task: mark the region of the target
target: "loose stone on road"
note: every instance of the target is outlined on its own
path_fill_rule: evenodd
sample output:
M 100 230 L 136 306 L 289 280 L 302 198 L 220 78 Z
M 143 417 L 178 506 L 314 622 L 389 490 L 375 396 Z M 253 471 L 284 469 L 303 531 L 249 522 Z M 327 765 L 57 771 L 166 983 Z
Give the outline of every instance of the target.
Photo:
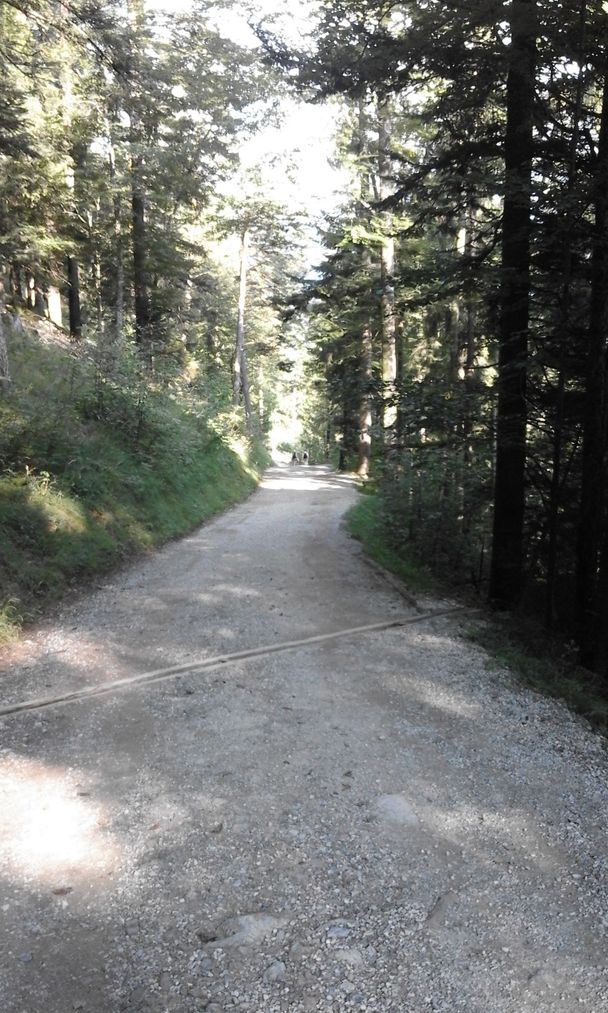
M 608 1007 L 606 840 L 608 762 L 603 742 L 559 704 L 518 687 L 507 673 L 491 670 L 483 651 L 464 640 L 456 618 L 445 617 L 428 623 L 311 645 L 64 706 L 14 715 L 0 720 L 0 1008 L 3 1013 L 163 1013 L 169 1011 L 348 1011 L 506 1013 L 603 1013 Z M 78 689 L 226 653 L 329 633 L 415 612 L 367 563 L 340 525 L 344 512 L 357 498 L 353 482 L 324 468 L 271 468 L 261 488 L 246 504 L 103 583 L 3 655 L 1 704 Z

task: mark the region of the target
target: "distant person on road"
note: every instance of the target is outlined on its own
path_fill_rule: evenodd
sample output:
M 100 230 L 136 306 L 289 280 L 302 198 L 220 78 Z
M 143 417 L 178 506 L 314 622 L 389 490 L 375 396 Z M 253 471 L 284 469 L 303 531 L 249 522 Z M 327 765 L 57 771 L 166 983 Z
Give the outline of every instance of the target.
M 298 461 L 297 453 L 295 451 L 292 453 L 291 462 L 292 465 L 297 465 Z
M 307 452 L 304 452 L 303 457 L 303 462 L 306 466 L 309 462 L 309 456 Z

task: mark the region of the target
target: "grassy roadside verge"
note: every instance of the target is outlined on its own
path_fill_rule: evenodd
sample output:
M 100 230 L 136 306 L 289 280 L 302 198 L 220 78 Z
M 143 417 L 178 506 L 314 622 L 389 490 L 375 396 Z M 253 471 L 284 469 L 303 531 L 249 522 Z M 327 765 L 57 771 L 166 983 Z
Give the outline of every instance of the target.
M 362 494 L 358 503 L 346 514 L 345 523 L 347 531 L 361 543 L 366 553 L 381 566 L 404 582 L 413 593 L 428 593 L 438 590 L 438 586 L 431 575 L 404 554 L 396 552 L 390 540 L 383 517 L 380 498 L 376 493 L 361 489 Z
M 99 393 L 99 377 L 89 360 L 76 361 L 68 348 L 25 331 L 11 342 L 14 386 L 0 405 L 0 641 L 6 642 L 69 589 L 111 569 L 137 553 L 144 552 L 182 534 L 250 495 L 269 459 L 263 446 L 244 439 L 231 412 L 216 412 L 198 397 L 167 386 L 152 388 L 122 376 Z
M 501 616 L 488 611 L 481 622 L 470 619 L 466 632 L 467 638 L 488 651 L 490 665 L 508 667 L 526 685 L 542 694 L 562 700 L 570 709 L 586 718 L 595 729 L 608 737 L 608 694 L 605 684 L 578 665 L 567 645 L 552 639 L 538 626 L 517 615 Z M 446 588 L 430 573 L 413 560 L 395 550 L 383 520 L 380 497 L 374 493 L 366 493 L 347 514 L 345 524 L 349 533 L 359 541 L 368 555 L 386 569 L 401 579 L 414 593 L 447 594 L 454 597 L 453 589 Z

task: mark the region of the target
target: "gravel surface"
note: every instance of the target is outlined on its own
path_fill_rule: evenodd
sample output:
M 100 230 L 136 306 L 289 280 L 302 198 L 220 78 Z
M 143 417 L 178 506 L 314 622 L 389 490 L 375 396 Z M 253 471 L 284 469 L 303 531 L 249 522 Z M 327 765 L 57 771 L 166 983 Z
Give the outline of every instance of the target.
M 0 1010 L 4 1013 L 218 1011 L 466 1011 L 470 1013 L 604 1013 L 608 1008 L 608 892 L 606 880 L 607 761 L 604 742 L 559 704 L 517 686 L 508 673 L 491 670 L 483 651 L 465 641 L 454 617 L 259 657 L 98 699 L 9 717 L 0 722 Z M 359 548 L 340 528 L 340 517 L 356 496 L 352 483 L 319 467 L 271 469 L 262 487 L 246 504 L 108 581 L 3 655 L 2 703 L 60 692 L 239 649 L 264 646 L 414 613 L 404 599 L 363 560 Z

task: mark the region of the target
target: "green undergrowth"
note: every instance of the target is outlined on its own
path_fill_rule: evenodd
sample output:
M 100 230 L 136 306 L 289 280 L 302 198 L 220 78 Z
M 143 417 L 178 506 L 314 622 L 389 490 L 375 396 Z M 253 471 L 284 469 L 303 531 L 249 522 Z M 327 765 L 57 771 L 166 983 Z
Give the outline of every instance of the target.
M 466 634 L 469 639 L 483 647 L 490 654 L 491 664 L 505 666 L 518 676 L 524 684 L 545 695 L 560 699 L 572 710 L 586 718 L 595 729 L 608 737 L 608 692 L 605 682 L 577 665 L 575 656 L 569 645 L 547 635 L 540 625 L 517 615 L 502 616 L 487 610 L 481 623 L 471 623 Z M 372 486 L 361 490 L 364 494 L 346 516 L 346 526 L 349 533 L 359 540 L 370 557 L 402 580 L 413 593 L 454 594 L 453 590 L 394 545 L 383 514 L 381 498 Z M 463 604 L 479 606 L 480 602 L 469 597 Z
M 432 575 L 417 563 L 402 550 L 398 550 L 393 543 L 383 515 L 381 499 L 372 486 L 361 487 L 362 496 L 346 515 L 346 528 L 351 535 L 361 542 L 367 554 L 379 564 L 402 580 L 412 592 L 424 593 L 438 590 L 438 586 Z
M 73 586 L 114 567 L 136 553 L 149 550 L 189 530 L 252 493 L 268 460 L 265 449 L 244 439 L 230 410 L 221 411 L 187 386 L 182 389 L 175 383 L 152 384 L 139 377 L 135 363 L 127 357 L 113 367 L 111 380 L 85 354 L 76 359 L 68 345 L 40 339 L 35 333 L 21 330 L 9 340 L 13 383 L 0 408 L 0 642 L 12 638 L 24 622 L 37 617 L 47 604 Z

